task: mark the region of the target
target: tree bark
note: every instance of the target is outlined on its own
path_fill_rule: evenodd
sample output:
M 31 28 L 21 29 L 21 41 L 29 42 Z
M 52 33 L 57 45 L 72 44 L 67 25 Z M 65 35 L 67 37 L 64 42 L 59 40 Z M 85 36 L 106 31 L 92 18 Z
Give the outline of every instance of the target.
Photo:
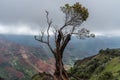
M 56 55 L 55 61 L 56 60 L 55 66 L 56 68 L 54 74 L 54 80 L 69 80 L 66 70 L 65 71 L 64 66 L 62 60 L 62 56 L 60 55 Z M 60 54 L 60 53 L 59 52 L 59 54 Z
M 67 35 L 65 39 L 66 40 L 62 40 L 63 37 L 64 39 L 63 33 L 60 31 L 57 32 L 60 34 L 58 34 L 56 42 L 56 47 L 54 55 L 56 63 L 55 64 L 55 69 L 56 67 L 54 74 L 54 80 L 69 80 L 66 70 L 64 69 L 64 65 L 62 60 L 63 56 L 63 53 L 65 48 L 70 40 L 71 36 L 70 34 Z

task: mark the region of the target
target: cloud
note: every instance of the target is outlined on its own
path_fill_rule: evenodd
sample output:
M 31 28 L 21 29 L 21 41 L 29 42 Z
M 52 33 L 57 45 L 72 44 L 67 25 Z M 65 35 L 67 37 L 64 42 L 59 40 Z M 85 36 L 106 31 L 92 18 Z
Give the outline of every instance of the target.
M 45 36 L 47 33 L 44 29 L 34 29 L 29 26 L 31 25 L 25 24 L 19 24 L 21 23 L 13 25 L 8 25 L 0 24 L 0 34 L 11 34 L 15 35 L 13 34 L 18 35 L 40 35 L 41 34 L 40 31 L 44 31 Z M 49 34 L 52 35 L 53 35 L 53 30 L 52 32 L 51 28 Z
M 26 31 L 31 33 L 28 34 L 32 34 L 31 32 L 32 29 L 34 33 L 34 31 L 36 31 L 42 27 L 48 26 L 46 24 L 45 14 L 45 10 L 48 10 L 50 14 L 50 16 L 53 20 L 54 24 L 59 26 L 63 25 L 64 20 L 64 16 L 60 10 L 60 6 L 62 6 L 67 3 L 72 4 L 76 3 L 74 2 L 79 2 L 83 5 L 88 8 L 90 14 L 88 20 L 81 26 L 83 26 L 89 29 L 93 32 L 100 32 L 103 34 L 112 32 L 110 31 L 116 32 L 116 29 L 119 33 L 120 29 L 120 16 L 119 18 L 120 10 L 119 11 L 120 4 L 120 0 L 84 0 L 50 0 L 52 1 L 44 0 L 0 0 L 0 24 L 5 25 L 9 25 L 2 27 L 1 25 L 1 30 L 4 29 L 9 30 L 5 32 L 13 33 L 11 28 L 8 28 L 12 25 L 16 25 L 18 26 L 11 26 L 14 27 L 13 29 L 19 30 L 21 28 L 25 29 L 20 32 L 24 31 L 24 32 L 26 35 L 25 31 L 24 30 L 30 30 L 30 31 Z M 30 26 L 24 26 L 22 25 L 27 25 L 26 24 Z M 20 23 L 22 24 L 18 25 L 19 23 Z M 106 31 L 107 29 L 107 33 Z M 26 28 L 23 28 L 24 27 Z
M 0 34 L 10 34 L 23 35 L 37 35 L 39 30 L 34 30 L 29 27 L 29 25 L 24 25 L 26 24 L 22 25 L 24 24 L 14 25 L 4 25 L 0 24 Z M 16 26 L 18 27 L 15 27 Z

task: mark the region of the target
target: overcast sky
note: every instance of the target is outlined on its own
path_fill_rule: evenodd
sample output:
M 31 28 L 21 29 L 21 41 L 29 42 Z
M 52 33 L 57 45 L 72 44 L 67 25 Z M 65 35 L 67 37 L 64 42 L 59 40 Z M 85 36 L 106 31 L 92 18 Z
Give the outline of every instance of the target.
M 107 35 L 120 36 L 120 0 L 0 0 L 0 33 L 13 34 L 37 34 L 37 31 L 39 31 L 40 27 L 46 27 L 45 10 L 49 11 L 50 15 L 50 16 L 53 20 L 54 24 L 60 26 L 62 25 L 64 20 L 64 16 L 60 10 L 60 7 L 67 3 L 72 4 L 79 2 L 88 9 L 90 15 L 86 22 L 84 22 L 82 26 L 87 28 L 98 35 Z

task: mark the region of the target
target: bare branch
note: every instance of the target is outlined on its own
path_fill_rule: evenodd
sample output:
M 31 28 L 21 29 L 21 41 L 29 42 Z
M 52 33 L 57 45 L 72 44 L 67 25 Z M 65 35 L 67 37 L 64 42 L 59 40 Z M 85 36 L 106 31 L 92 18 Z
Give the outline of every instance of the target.
M 43 30 L 42 32 L 41 30 L 41 37 L 40 35 L 38 39 L 37 36 L 34 36 L 35 40 L 36 40 L 47 45 L 50 49 L 53 54 L 55 53 L 54 50 L 53 50 L 51 45 L 50 44 L 50 36 L 49 32 L 52 22 L 52 20 L 49 20 L 49 15 L 48 17 L 49 13 L 50 12 L 46 11 L 46 17 L 48 26 L 47 29 L 47 40 L 43 40 L 44 34 Z
M 61 30 L 67 26 L 66 23 L 60 28 L 60 31 L 63 31 Z
M 49 12 L 47 10 L 46 13 L 46 17 L 48 26 L 47 31 L 47 44 L 50 49 L 52 52 L 53 53 L 55 53 L 50 44 L 50 36 L 49 32 L 52 22 L 52 20 L 50 20 L 48 14 L 49 16 Z
M 47 24 L 48 24 L 47 33 L 47 41 L 49 44 L 49 39 L 50 37 L 49 32 L 52 22 L 52 20 L 49 20 L 49 16 L 48 18 L 49 12 L 47 10 L 46 12 Z
M 73 26 L 73 27 L 70 34 L 73 35 L 71 34 L 75 31 L 75 27 L 77 26 Z
M 70 34 L 78 35 L 78 33 L 74 32 Z
M 34 39 L 42 43 L 49 44 L 45 41 L 44 41 L 42 37 L 40 39 L 38 38 L 36 37 L 38 36 L 34 36 Z
M 70 18 L 70 21 L 68 17 L 70 16 L 66 16 L 69 14 L 66 13 L 65 23 L 60 29 L 61 32 L 65 27 L 72 25 L 70 26 L 74 26 L 73 27 L 71 31 L 71 33 L 73 33 L 75 29 L 76 26 L 77 28 L 77 26 L 82 24 L 83 21 L 79 18 L 81 18 L 80 15 L 75 15 Z
M 69 17 L 67 13 L 65 13 L 65 23 L 67 23 Z
M 90 31 L 84 28 L 81 29 L 77 31 L 79 32 L 74 32 L 70 34 L 77 35 L 79 37 L 77 38 L 83 39 L 92 37 L 93 38 L 96 36 L 94 35 L 96 34 L 90 33 Z
M 40 42 L 45 44 L 50 48 L 51 52 L 55 54 L 55 53 L 51 46 L 48 42 L 43 40 L 42 38 L 40 39 L 37 38 L 37 36 L 34 36 L 35 40 L 36 40 Z

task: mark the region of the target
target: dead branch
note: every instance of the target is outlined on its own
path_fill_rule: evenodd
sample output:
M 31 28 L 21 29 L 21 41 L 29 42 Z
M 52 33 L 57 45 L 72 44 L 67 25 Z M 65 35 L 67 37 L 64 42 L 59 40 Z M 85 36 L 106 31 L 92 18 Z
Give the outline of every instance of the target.
M 50 49 L 52 52 L 53 53 L 55 53 L 54 50 L 53 50 L 51 45 L 50 44 L 50 36 L 49 31 L 51 27 L 52 23 L 52 20 L 49 19 L 49 13 L 50 12 L 46 11 L 46 17 L 48 26 L 47 29 L 47 40 L 45 40 L 43 39 L 44 35 L 44 33 L 45 32 L 41 31 L 41 35 L 40 38 L 37 38 L 37 36 L 34 36 L 35 40 L 36 40 L 47 45 Z

